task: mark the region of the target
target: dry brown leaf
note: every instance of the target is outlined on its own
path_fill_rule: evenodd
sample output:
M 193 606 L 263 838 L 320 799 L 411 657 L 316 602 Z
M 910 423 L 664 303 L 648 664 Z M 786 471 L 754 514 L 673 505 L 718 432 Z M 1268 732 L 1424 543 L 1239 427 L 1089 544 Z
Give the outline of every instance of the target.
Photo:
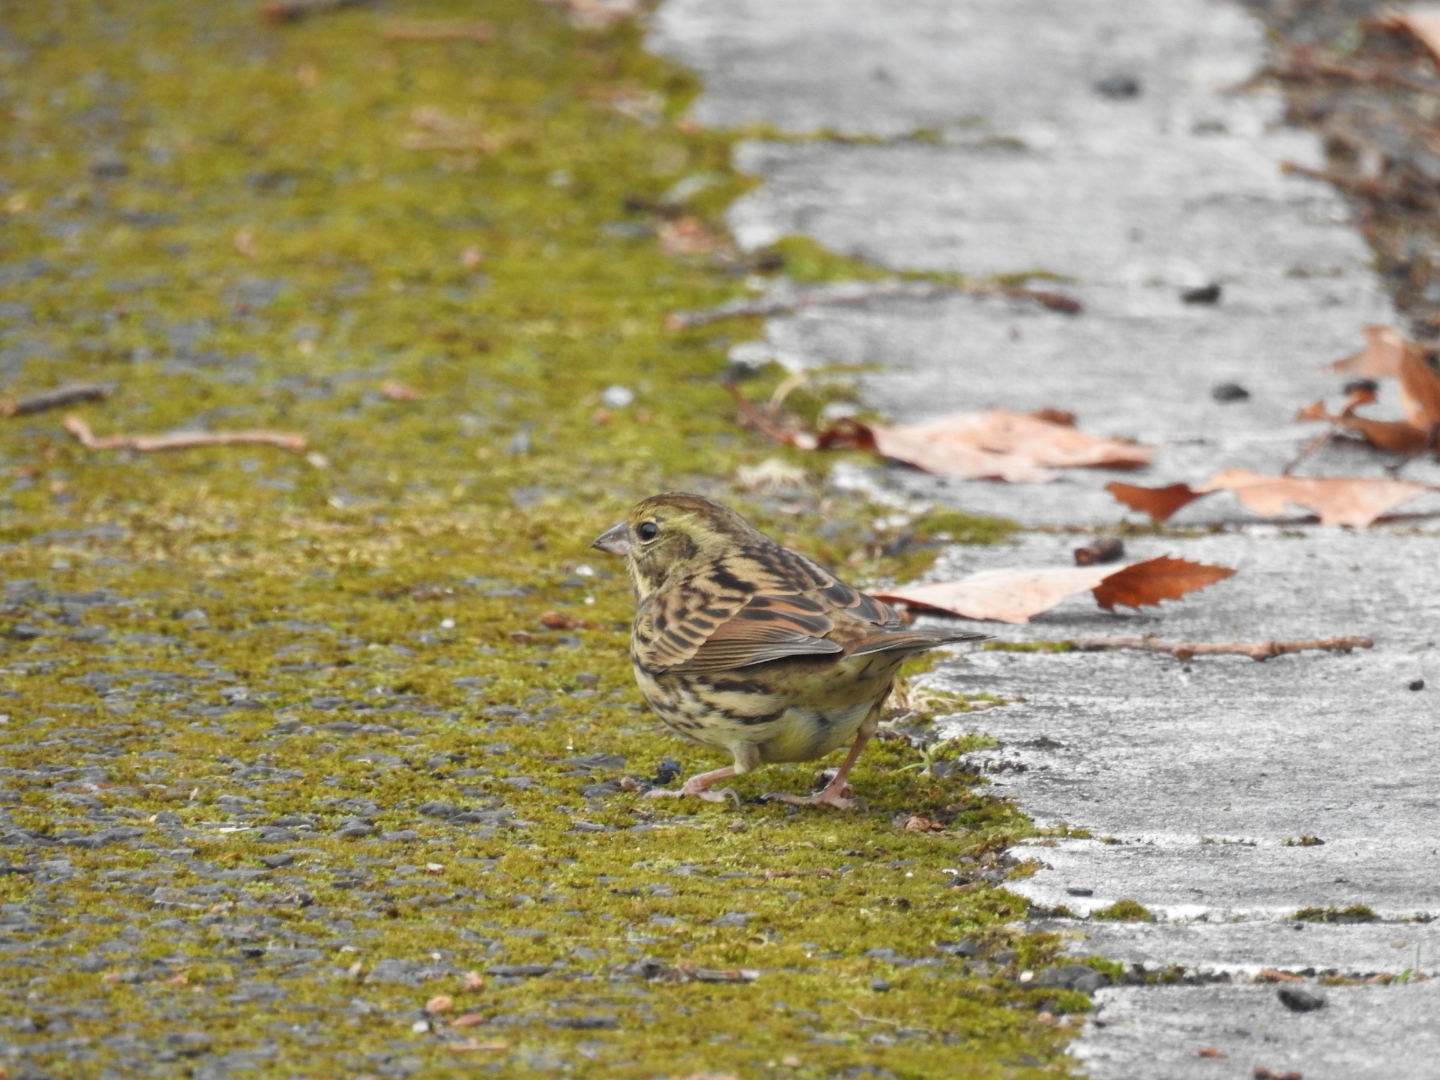
M 1399 376 L 1402 407 L 1410 424 L 1424 434 L 1424 442 L 1430 442 L 1440 424 L 1440 369 L 1435 352 L 1414 342 L 1407 342 L 1400 359 Z
M 1356 410 L 1360 405 L 1374 403 L 1377 399 L 1377 394 L 1366 386 L 1350 391 L 1339 414 L 1330 414 L 1322 399 L 1301 407 L 1296 414 L 1296 422 L 1323 421 L 1359 434 L 1377 448 L 1409 456 L 1422 452 L 1426 447 L 1426 433 L 1407 421 L 1383 421 L 1357 415 Z
M 391 380 L 385 382 L 381 385 L 380 392 L 382 396 L 391 401 L 398 402 L 410 402 L 423 400 L 424 396 L 419 390 L 397 381 Z
M 492 1041 L 483 1043 L 472 1037 L 462 1042 L 456 1043 L 447 1043 L 443 1044 L 447 1050 L 459 1053 L 477 1051 L 502 1051 L 510 1049 L 510 1044 L 502 1041 Z
M 907 587 L 886 591 L 871 591 L 880 600 L 903 602 L 917 607 L 930 608 L 977 620 L 1024 624 L 1034 616 L 1050 609 L 1069 597 L 1096 587 L 1115 571 L 1111 567 L 1093 567 L 1079 568 L 1004 569 L 981 572 L 956 581 Z
M 1112 612 L 1117 604 L 1137 609 L 1143 606 L 1158 606 L 1162 600 L 1178 600 L 1188 593 L 1233 576 L 1237 571 L 1227 567 L 1162 556 L 1132 565 L 1112 574 L 1093 590 L 1099 607 Z
M 1390 26 L 1406 29 L 1429 49 L 1434 59 L 1440 62 L 1440 6 L 1428 5 L 1401 12 L 1388 13 L 1384 18 L 1384 22 Z
M 1020 414 L 1002 408 L 983 412 L 959 413 L 922 424 L 896 428 L 870 426 L 877 452 L 935 474 L 974 479 L 998 479 L 1014 482 L 1043 482 L 1056 479 L 1058 468 L 1073 467 L 1131 468 L 1150 464 L 1152 449 L 1118 440 L 1092 436 L 1044 416 Z
M 427 1013 L 434 1014 L 438 1014 L 446 1012 L 452 1009 L 454 1005 L 454 999 L 449 995 L 440 994 L 433 997 L 427 1002 L 424 1008 Z
M 1154 522 L 1165 521 L 1181 508 L 1202 497 L 1206 493 L 1195 491 L 1186 484 L 1179 483 L 1157 488 L 1146 487 L 1118 482 L 1112 482 L 1105 487 L 1118 501 L 1132 509 L 1148 514 Z
M 1314 511 L 1323 525 L 1367 526 L 1392 509 L 1433 489 L 1428 486 L 1389 479 L 1270 477 L 1232 467 L 1223 471 L 1195 490 L 1201 493 L 1230 490 L 1244 506 L 1262 516 L 1279 516 L 1292 504 Z
M 473 1012 L 469 1012 L 457 1017 L 451 1021 L 451 1026 L 456 1027 L 467 1027 L 480 1026 L 486 1022 L 485 1017 L 481 1014 Z
M 1111 611 L 1116 603 L 1127 606 L 1158 605 L 1161 600 L 1174 599 L 1235 574 L 1231 568 L 1194 563 L 1163 556 L 1120 568 L 1101 566 L 1066 568 L 1012 569 L 985 571 L 956 581 L 874 592 L 879 599 L 940 610 L 972 619 L 1022 624 L 1071 596 L 1091 589 L 1101 606 Z
M 641 14 L 642 6 L 639 0 L 543 0 L 550 3 L 558 2 L 568 9 L 569 22 L 578 29 L 589 30 L 605 30 L 618 23 Z
M 694 217 L 686 216 L 673 221 L 662 221 L 657 228 L 657 234 L 662 252 L 668 255 L 695 255 L 712 253 L 720 245 L 720 241 L 704 224 Z
M 1369 378 L 1399 378 L 1400 360 L 1407 340 L 1392 327 L 1373 325 L 1362 328 L 1362 333 L 1366 340 L 1366 347 L 1361 352 L 1330 364 L 1334 372 Z

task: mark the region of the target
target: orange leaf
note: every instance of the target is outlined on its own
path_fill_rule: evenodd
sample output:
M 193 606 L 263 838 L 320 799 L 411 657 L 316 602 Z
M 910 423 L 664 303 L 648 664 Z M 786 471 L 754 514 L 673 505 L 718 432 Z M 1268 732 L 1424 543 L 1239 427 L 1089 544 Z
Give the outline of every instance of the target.
M 1245 507 L 1262 516 L 1279 516 L 1292 504 L 1314 511 L 1323 525 L 1367 526 L 1392 509 L 1432 489 L 1424 485 L 1385 479 L 1268 477 L 1233 467 L 1220 473 L 1196 490 L 1203 492 L 1230 490 Z
M 1383 421 L 1353 415 L 1337 418 L 1338 425 L 1361 435 L 1375 447 L 1409 456 L 1417 454 L 1426 449 L 1426 434 L 1405 421 Z
M 1234 575 L 1236 571 L 1231 568 L 1162 556 L 1132 565 L 1112 574 L 1093 590 L 1098 604 L 1104 609 L 1112 612 L 1116 604 L 1138 609 L 1144 605 L 1158 606 L 1162 600 L 1178 600 L 1187 594 Z
M 1402 407 L 1410 424 L 1423 433 L 1432 433 L 1440 423 L 1440 373 L 1436 353 L 1414 342 L 1407 342 L 1401 356 L 1399 374 Z
M 1111 611 L 1116 603 L 1136 608 L 1143 604 L 1156 605 L 1163 599 L 1174 599 L 1235 574 L 1230 568 L 1194 563 L 1163 556 L 1119 568 L 1108 566 L 994 570 L 974 574 L 953 582 L 914 586 L 874 593 L 879 599 L 939 610 L 971 619 L 1022 624 L 1076 594 L 1093 591 L 1100 606 Z
M 1396 12 L 1385 17 L 1384 22 L 1402 27 L 1407 30 L 1423 43 L 1432 52 L 1432 59 L 1440 59 L 1440 12 L 1432 7 L 1406 12 Z
M 1152 488 L 1118 482 L 1112 482 L 1105 487 L 1118 501 L 1132 509 L 1148 514 L 1154 522 L 1165 521 L 1182 507 L 1202 497 L 1206 493 L 1194 491 L 1186 484 L 1180 483 L 1158 488 Z
M 1117 440 L 1093 436 L 1047 418 L 997 409 L 982 412 L 960 413 L 922 424 L 896 428 L 870 426 L 878 453 L 932 473 L 974 479 L 986 478 L 1018 482 L 1043 482 L 1057 478 L 1056 468 L 1084 466 L 1093 467 L 1131 468 L 1150 464 L 1152 452 L 1149 448 Z
M 1407 340 L 1397 331 L 1389 326 L 1367 326 L 1361 331 L 1366 340 L 1366 347 L 1361 352 L 1330 364 L 1334 372 L 1373 378 L 1399 378 L 1401 357 Z

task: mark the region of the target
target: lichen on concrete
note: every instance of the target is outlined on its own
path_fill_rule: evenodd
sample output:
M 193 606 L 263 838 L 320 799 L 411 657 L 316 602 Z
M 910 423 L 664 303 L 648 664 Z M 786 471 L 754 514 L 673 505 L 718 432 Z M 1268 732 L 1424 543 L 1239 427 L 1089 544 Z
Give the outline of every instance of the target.
M 901 737 L 873 745 L 854 776 L 862 811 L 828 816 L 759 802 L 765 789 L 807 789 L 812 767 L 772 768 L 736 783 L 740 808 L 645 803 L 645 786 L 710 760 L 664 735 L 633 689 L 625 646 L 631 599 L 622 573 L 585 545 L 634 499 L 670 486 L 700 489 L 733 502 L 778 538 L 864 582 L 919 574 L 943 542 L 999 542 L 1010 526 L 951 512 L 910 523 L 819 486 L 821 464 L 740 430 L 720 385 L 734 325 L 668 332 L 664 316 L 741 296 L 749 276 L 854 277 L 856 265 L 799 242 L 743 258 L 724 242 L 719 214 L 749 182 L 729 168 L 732 134 L 679 124 L 694 77 L 642 51 L 636 26 L 582 33 L 556 7 L 519 0 L 357 6 L 276 27 L 245 3 L 9 5 L 1 38 L 0 367 L 16 397 L 83 378 L 114 384 L 110 399 L 76 409 L 97 433 L 264 429 L 304 433 L 309 457 L 253 446 L 154 454 L 83 450 L 49 413 L 1 421 L 3 576 L 0 977 L 8 1003 L 0 1034 L 8 1075 L 449 1076 L 460 1070 L 600 1076 L 1022 1076 L 1055 1071 L 1081 997 L 1026 989 L 1017 973 L 1051 962 L 1054 936 L 1023 936 L 1001 853 L 1031 825 L 981 780 Z M 381 30 L 396 18 L 487 20 L 494 40 L 387 41 Z M 787 491 L 749 494 L 730 483 L 737 466 L 776 455 L 812 473 Z M 701 250 L 661 250 L 677 225 Z M 953 713 L 1003 702 L 952 698 Z M 770 393 L 781 375 L 762 372 L 752 392 Z

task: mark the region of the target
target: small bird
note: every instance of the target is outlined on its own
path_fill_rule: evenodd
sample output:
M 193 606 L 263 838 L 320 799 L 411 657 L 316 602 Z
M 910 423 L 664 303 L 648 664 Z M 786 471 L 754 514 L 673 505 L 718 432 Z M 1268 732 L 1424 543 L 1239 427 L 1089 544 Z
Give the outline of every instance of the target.
M 691 777 L 678 791 L 651 791 L 648 796 L 693 796 L 720 803 L 731 792 L 712 788 L 721 781 L 750 772 L 763 763 L 811 761 L 849 743 L 850 751 L 832 780 L 810 797 L 771 793 L 765 797 L 796 804 L 851 807 L 846 777 L 874 732 L 898 670 L 908 656 L 943 645 L 987 637 L 974 632 L 908 627 L 893 608 L 844 584 L 815 563 L 765 537 L 731 509 L 698 495 L 672 491 L 637 503 L 626 519 L 593 541 L 592 547 L 624 557 L 638 599 L 631 639 L 631 662 L 643 697 L 670 728 L 691 741 L 732 754 L 734 764 Z

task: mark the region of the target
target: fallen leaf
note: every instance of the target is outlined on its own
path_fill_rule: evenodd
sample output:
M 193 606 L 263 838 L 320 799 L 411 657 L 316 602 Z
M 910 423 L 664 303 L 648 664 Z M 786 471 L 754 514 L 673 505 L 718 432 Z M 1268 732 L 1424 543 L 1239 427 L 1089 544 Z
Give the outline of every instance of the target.
M 970 619 L 1022 624 L 1073 595 L 1092 590 L 1100 606 L 1110 611 L 1117 604 L 1133 607 L 1158 604 L 1164 599 L 1174 599 L 1235 574 L 1233 569 L 1162 556 L 1117 569 L 1105 566 L 993 570 L 974 574 L 957 581 L 873 592 L 876 598 L 944 611 Z
M 1430 51 L 1434 60 L 1440 60 L 1440 7 L 1429 5 L 1402 12 L 1395 12 L 1382 16 L 1382 22 L 1387 28 L 1408 30 L 1412 34 Z
M 479 972 L 472 970 L 464 973 L 462 985 L 464 990 L 471 991 L 483 988 L 484 984 L 484 978 Z
M 1197 1052 L 1197 1056 L 1204 1058 L 1220 1058 L 1224 1056 L 1221 1051 L 1215 1048 L 1208 1047 L 1202 1049 Z
M 431 998 L 424 1007 L 426 1012 L 433 1014 L 438 1014 L 446 1012 L 453 1008 L 454 1001 L 451 996 L 442 994 Z
M 1257 977 L 1258 981 L 1273 982 L 1299 983 L 1304 982 L 1304 977 L 1275 969 L 1268 968 L 1261 971 Z
M 1154 522 L 1165 521 L 1181 508 L 1206 494 L 1194 490 L 1184 483 L 1179 483 L 1157 488 L 1153 488 L 1113 481 L 1105 487 L 1118 501 L 1132 509 L 1148 514 Z
M 399 402 L 407 402 L 423 400 L 424 396 L 421 392 L 407 385 L 393 380 L 383 382 L 380 391 L 381 395 L 390 401 Z
M 485 1023 L 485 1017 L 481 1014 L 473 1012 L 469 1012 L 455 1018 L 451 1023 L 451 1026 L 460 1027 L 469 1027 L 478 1026 Z
M 553 3 L 558 2 L 567 8 L 570 23 L 578 29 L 589 30 L 604 30 L 622 21 L 639 15 L 642 10 L 640 0 L 544 0 Z
M 720 240 L 695 217 L 687 216 L 671 221 L 662 221 L 656 230 L 662 252 L 668 255 L 695 255 L 712 253 L 720 244 Z
M 1133 468 L 1151 463 L 1152 449 L 1118 440 L 1088 435 L 1065 423 L 1057 423 L 1055 410 L 1045 410 L 1043 415 L 1028 415 L 997 408 L 983 412 L 955 414 L 922 424 L 896 428 L 869 425 L 877 452 L 932 473 L 974 479 L 998 479 L 1014 482 L 1045 482 L 1059 477 L 1055 469 L 1069 467 Z
M 1360 352 L 1331 364 L 1331 369 L 1337 373 L 1349 374 L 1369 378 L 1399 378 L 1400 363 L 1406 340 L 1401 334 L 1392 327 L 1373 325 L 1362 328 L 1362 333 L 1366 341 L 1366 347 Z
M 1413 342 L 1406 342 L 1400 361 L 1399 376 L 1402 407 L 1410 424 L 1423 433 L 1422 441 L 1427 444 L 1433 440 L 1436 429 L 1440 427 L 1440 368 L 1436 352 Z
M 754 466 L 742 465 L 737 468 L 736 481 L 742 489 L 748 492 L 774 493 L 787 488 L 804 488 L 810 480 L 809 473 L 802 467 L 771 457 Z
M 1363 391 L 1351 395 L 1351 399 L 1362 399 L 1353 404 L 1349 401 L 1339 414 L 1330 414 L 1321 400 L 1302 407 L 1296 414 L 1296 421 L 1327 421 L 1338 427 L 1359 434 L 1377 448 L 1410 456 L 1425 450 L 1426 434 L 1407 421 L 1384 421 L 1355 415 L 1355 404 L 1375 401 L 1373 392 Z
M 1233 576 L 1237 571 L 1227 567 L 1162 556 L 1129 566 L 1109 576 L 1093 590 L 1098 606 L 1111 612 L 1117 604 L 1137 609 L 1143 606 L 1158 606 L 1162 600 L 1178 600 L 1187 594 Z
M 596 623 L 555 611 L 546 611 L 540 617 L 540 623 L 548 629 L 556 630 L 563 629 L 584 629 L 589 630 L 600 629 Z
M 1270 477 L 1256 474 L 1243 469 L 1234 468 L 1223 471 L 1194 490 L 1202 494 L 1220 490 L 1230 490 L 1243 506 L 1262 516 L 1279 516 L 1292 504 L 1311 510 L 1319 516 L 1322 525 L 1367 526 L 1394 508 L 1433 489 L 1425 485 L 1387 479 Z

